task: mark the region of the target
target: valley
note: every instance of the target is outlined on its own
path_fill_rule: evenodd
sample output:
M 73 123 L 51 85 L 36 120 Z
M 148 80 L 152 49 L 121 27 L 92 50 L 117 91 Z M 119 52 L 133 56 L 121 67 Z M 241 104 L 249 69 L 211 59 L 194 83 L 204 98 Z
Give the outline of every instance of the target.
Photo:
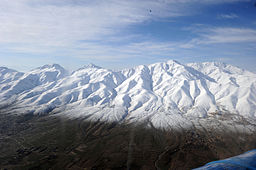
M 51 114 L 47 114 L 43 116 L 35 116 L 31 114 L 24 115 L 6 114 L 0 113 L 0 166 L 4 169 L 106 169 L 189 169 L 201 166 L 208 162 L 233 156 L 239 154 L 256 147 L 256 134 L 254 130 L 248 133 L 217 128 L 207 129 L 203 127 L 176 130 L 171 128 L 167 130 L 146 126 L 146 124 L 123 124 L 103 122 L 92 122 L 85 119 L 73 119 L 73 120 L 58 116 L 59 113 Z M 250 125 L 255 129 L 256 125 Z

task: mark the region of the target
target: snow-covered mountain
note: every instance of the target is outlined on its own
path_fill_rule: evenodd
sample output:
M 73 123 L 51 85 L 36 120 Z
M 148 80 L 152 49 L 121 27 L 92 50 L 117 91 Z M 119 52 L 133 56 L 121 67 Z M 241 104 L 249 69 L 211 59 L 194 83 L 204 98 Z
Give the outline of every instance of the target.
M 21 113 L 27 111 L 33 112 L 34 114 L 62 110 L 63 114 L 73 117 L 82 116 L 90 117 L 91 120 L 114 121 L 149 121 L 158 126 L 163 126 L 177 123 L 185 117 L 199 118 L 227 114 L 234 114 L 252 118 L 256 118 L 256 74 L 250 72 L 227 64 L 214 62 L 200 63 L 182 64 L 176 61 L 170 60 L 170 61 L 148 65 L 142 65 L 129 69 L 122 70 L 117 72 L 102 68 L 91 64 L 69 74 L 66 70 L 57 64 L 51 65 L 46 65 L 24 74 L 4 67 L 0 67 L 0 106 L 12 108 L 17 110 Z

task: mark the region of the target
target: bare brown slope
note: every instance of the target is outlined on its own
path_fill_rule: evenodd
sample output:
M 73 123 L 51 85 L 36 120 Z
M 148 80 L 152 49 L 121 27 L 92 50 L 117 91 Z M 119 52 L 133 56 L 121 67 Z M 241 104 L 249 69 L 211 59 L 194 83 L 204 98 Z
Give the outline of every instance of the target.
M 112 169 L 188 169 L 197 167 L 214 160 L 221 159 L 239 154 L 251 149 L 256 148 L 256 133 L 250 135 L 245 133 L 231 132 L 227 130 L 220 132 L 212 130 L 200 129 L 176 130 L 161 130 L 153 128 L 145 128 L 145 125 L 120 124 L 97 122 L 89 122 L 83 119 L 71 120 L 55 116 L 39 116 L 25 115 L 22 116 L 0 113 L 0 167 L 8 169 Z

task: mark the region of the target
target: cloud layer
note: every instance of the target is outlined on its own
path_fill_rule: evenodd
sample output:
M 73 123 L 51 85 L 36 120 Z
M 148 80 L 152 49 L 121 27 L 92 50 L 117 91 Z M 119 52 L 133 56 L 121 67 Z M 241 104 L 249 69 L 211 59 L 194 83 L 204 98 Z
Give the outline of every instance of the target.
M 129 1 L 111 0 L 106 1 L 100 0 L 91 1 L 73 0 L 66 0 L 62 1 L 58 0 L 54 1 L 45 0 L 33 1 L 25 0 L 15 1 L 1 0 L 1 6 L 0 19 L 1 25 L 0 29 L 1 43 L 11 43 L 15 42 L 32 43 L 41 43 L 53 45 L 60 45 L 64 43 L 68 43 L 80 40 L 98 40 L 103 36 L 116 34 L 116 33 L 130 25 L 146 21 L 156 17 L 166 17 L 184 15 L 180 11 L 174 8 L 170 9 L 167 2 L 147 1 L 138 2 L 133 0 Z
M 209 0 L 205 1 L 199 0 L 194 0 L 190 1 L 186 0 L 148 0 L 142 1 L 132 0 L 128 1 L 122 0 L 96 0 L 92 1 L 74 0 L 57 0 L 53 1 L 49 0 L 16 0 L 12 1 L 8 0 L 0 0 L 1 4 L 0 11 L 0 20 L 1 24 L 0 29 L 0 43 L 40 43 L 59 46 L 68 43 L 81 40 L 96 40 L 100 39 L 104 36 L 114 35 L 131 25 L 159 18 L 183 16 L 184 15 L 189 15 L 191 11 L 191 7 L 195 4 L 209 4 L 216 3 L 233 2 L 238 0 L 227 0 L 223 1 L 217 0 Z
M 199 45 L 204 44 L 204 45 L 209 44 L 223 44 L 227 43 L 231 44 L 242 43 L 256 43 L 256 29 L 245 28 L 225 27 L 216 27 L 212 28 L 202 28 L 196 29 L 198 28 L 193 28 L 195 32 L 199 34 L 198 37 L 193 39 L 187 43 L 181 45 L 181 47 L 186 48 L 192 48 Z
M 145 35 L 136 34 L 129 30 L 137 25 L 157 21 L 164 19 L 176 19 L 180 17 L 195 15 L 199 13 L 198 8 L 211 5 L 239 2 L 243 0 L 145 0 L 141 1 L 135 0 L 93 0 L 95 1 L 84 0 L 0 0 L 0 38 L 0 53 L 9 53 L 7 52 L 30 54 L 60 55 L 91 59 L 110 59 L 117 60 L 121 58 L 155 56 L 169 56 L 181 49 L 189 49 L 199 45 L 223 43 L 231 43 L 256 42 L 256 30 L 250 28 L 230 27 L 217 27 L 204 29 L 195 31 L 188 30 L 195 33 L 191 38 L 177 41 L 160 41 Z M 239 17 L 235 14 L 222 14 L 221 17 L 227 19 Z

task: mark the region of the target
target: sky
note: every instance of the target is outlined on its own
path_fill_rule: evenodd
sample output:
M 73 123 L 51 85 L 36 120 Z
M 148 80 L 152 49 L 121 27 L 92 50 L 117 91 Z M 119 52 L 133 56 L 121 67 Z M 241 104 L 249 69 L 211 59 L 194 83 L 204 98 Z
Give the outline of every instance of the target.
M 228 63 L 251 71 L 256 73 L 256 0 L 92 0 L 0 0 L 0 66 L 4 66 L 21 71 L 27 71 L 45 64 L 57 63 L 69 70 L 75 70 L 88 64 L 93 63 L 102 67 L 117 70 L 143 64 L 148 64 L 170 60 L 176 60 L 182 63 L 215 61 Z

